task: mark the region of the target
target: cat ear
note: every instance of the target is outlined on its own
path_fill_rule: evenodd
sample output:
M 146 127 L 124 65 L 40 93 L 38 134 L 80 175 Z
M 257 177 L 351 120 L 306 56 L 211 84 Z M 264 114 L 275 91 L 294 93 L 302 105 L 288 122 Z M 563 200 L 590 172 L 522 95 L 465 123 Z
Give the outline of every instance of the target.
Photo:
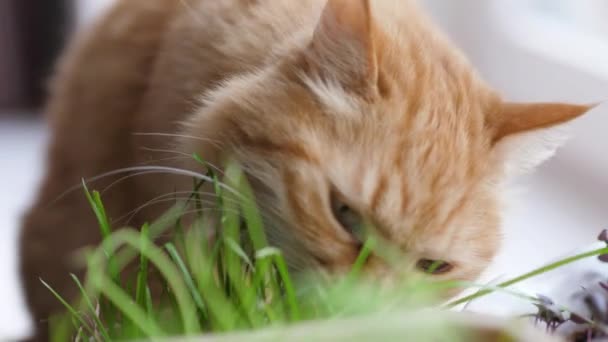
M 492 132 L 494 148 L 497 155 L 505 164 L 507 175 L 515 176 L 532 170 L 554 155 L 556 151 L 565 141 L 567 137 L 565 130 L 567 123 L 589 111 L 593 106 L 552 103 L 525 104 L 520 103 L 505 103 L 498 114 L 489 119 L 488 124 Z
M 377 59 L 374 44 L 372 14 L 369 0 L 328 0 L 315 31 L 307 57 L 311 72 L 315 73 L 314 77 L 326 78 L 331 77 L 340 83 L 342 87 L 355 91 L 364 90 L 370 86 L 376 84 L 377 72 Z

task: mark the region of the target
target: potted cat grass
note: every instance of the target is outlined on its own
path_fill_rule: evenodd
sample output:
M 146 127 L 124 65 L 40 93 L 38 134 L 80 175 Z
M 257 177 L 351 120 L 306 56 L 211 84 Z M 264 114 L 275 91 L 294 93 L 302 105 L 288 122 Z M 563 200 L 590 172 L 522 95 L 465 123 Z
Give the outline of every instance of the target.
M 558 339 L 519 319 L 507 320 L 437 309 L 443 290 L 474 286 L 453 282 L 430 282 L 428 278 L 415 274 L 407 274 L 396 278 L 393 286 L 382 289 L 362 273 L 362 267 L 371 253 L 378 250 L 379 241 L 370 237 L 349 273 L 341 277 L 318 274 L 306 274 L 290 270 L 281 251 L 268 245 L 260 214 L 255 205 L 250 187 L 237 166 L 230 166 L 222 180 L 213 174 L 198 182 L 211 181 L 216 192 L 221 228 L 213 227 L 204 211 L 198 211 L 196 220 L 186 230 L 181 224 L 183 213 L 197 209 L 197 191 L 185 200 L 179 201 L 157 221 L 138 230 L 127 228 L 111 232 L 99 192 L 85 190 L 86 194 L 99 221 L 104 240 L 100 246 L 86 253 L 88 271 L 86 279 L 72 278 L 81 290 L 81 299 L 73 306 L 56 293 L 50 284 L 45 284 L 66 307 L 67 314 L 53 318 L 51 333 L 53 341 L 169 340 L 232 341 L 311 341 L 360 341 L 385 340 L 490 341 L 552 341 Z M 550 265 L 489 289 L 483 289 L 463 299 L 449 303 L 445 308 L 458 305 L 583 258 L 605 254 L 608 250 L 604 248 Z M 536 317 L 544 323 L 548 311 L 547 298 L 524 297 L 542 308 Z M 174 232 L 172 241 L 159 243 L 157 238 L 170 230 Z M 580 318 L 591 328 L 598 330 L 593 322 Z

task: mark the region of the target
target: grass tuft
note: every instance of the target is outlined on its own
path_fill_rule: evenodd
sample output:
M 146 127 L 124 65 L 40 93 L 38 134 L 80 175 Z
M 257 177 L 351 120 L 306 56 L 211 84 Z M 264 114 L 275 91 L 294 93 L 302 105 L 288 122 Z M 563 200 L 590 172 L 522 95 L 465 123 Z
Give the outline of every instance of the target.
M 369 236 L 350 272 L 340 279 L 321 274 L 311 274 L 294 278 L 281 250 L 269 245 L 260 213 L 256 207 L 254 194 L 238 165 L 229 163 L 222 178 L 209 170 L 207 179 L 214 180 L 209 184 L 199 180 L 194 182 L 192 195 L 176 204 L 156 221 L 145 225 L 139 230 L 128 228 L 113 230 L 98 191 L 90 191 L 83 180 L 84 193 L 96 215 L 103 243 L 87 255 L 87 276 L 84 282 L 72 275 L 81 295 L 76 305 L 70 303 L 43 281 L 44 286 L 65 306 L 67 314 L 51 324 L 53 340 L 62 341 L 68 336 L 73 340 L 104 341 L 165 338 L 171 336 L 213 335 L 258 330 L 280 333 L 285 326 L 308 321 L 329 320 L 318 333 L 330 333 L 335 320 L 335 337 L 344 335 L 336 330 L 344 327 L 340 320 L 367 316 L 380 330 L 393 331 L 385 325 L 396 320 L 378 320 L 378 315 L 416 311 L 438 302 L 439 294 L 446 289 L 467 286 L 458 282 L 430 282 L 422 275 L 405 274 L 389 289 L 382 289 L 361 274 L 369 255 L 390 255 L 391 248 L 385 248 L 373 235 Z M 491 288 L 484 288 L 472 295 L 449 303 L 446 307 L 453 307 L 501 290 L 519 282 L 585 258 L 608 254 L 608 247 L 569 258 L 533 271 Z M 446 341 L 466 341 L 466 334 L 443 321 L 415 323 L 413 318 L 408 327 L 407 336 L 420 336 L 417 340 L 440 337 Z M 214 190 L 216 197 L 216 210 L 212 216 L 202 209 L 199 191 L 204 185 Z M 301 339 L 321 337 L 313 330 L 298 333 Z M 206 167 L 204 159 L 194 154 L 195 161 Z M 169 242 L 158 238 L 168 235 L 174 236 Z M 534 296 L 519 295 L 527 300 L 536 301 Z M 362 337 L 367 332 L 360 330 Z M 194 215 L 184 215 L 194 211 Z

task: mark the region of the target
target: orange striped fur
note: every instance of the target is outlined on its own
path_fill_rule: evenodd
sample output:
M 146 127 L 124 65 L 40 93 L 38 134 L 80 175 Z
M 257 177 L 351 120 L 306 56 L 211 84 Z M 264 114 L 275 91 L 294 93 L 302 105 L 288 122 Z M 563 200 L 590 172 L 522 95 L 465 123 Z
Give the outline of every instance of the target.
M 522 138 L 544 136 L 556 126 L 582 115 L 588 106 L 508 104 L 478 77 L 461 53 L 440 34 L 413 1 L 403 0 L 181 0 L 119 0 L 112 10 L 69 48 L 58 69 L 48 110 L 53 132 L 46 175 L 38 199 L 26 216 L 21 242 L 23 279 L 34 318 L 41 320 L 60 307 L 38 280 L 41 276 L 60 292 L 74 293 L 69 273 L 79 271 L 70 261 L 73 250 L 99 241 L 93 216 L 80 193 L 49 205 L 50 201 L 83 178 L 134 165 L 165 165 L 199 170 L 197 164 L 186 161 L 194 151 L 217 165 L 226 157 L 236 158 L 243 165 L 255 188 L 266 218 L 270 239 L 285 250 L 293 267 L 319 267 L 335 271 L 349 266 L 357 255 L 362 242 L 340 224 L 332 208 L 332 193 L 365 219 L 374 223 L 380 235 L 406 253 L 401 269 L 411 269 L 420 258 L 451 262 L 453 269 L 437 278 L 473 280 L 486 268 L 499 246 L 502 185 L 511 174 L 538 165 L 558 147 Z M 130 178 L 112 186 L 106 196 L 110 216 L 120 225 L 120 217 L 157 196 L 191 188 L 191 179 L 174 175 L 145 175 Z M 166 206 L 153 204 L 137 214 L 131 224 L 153 220 Z M 536 143 L 534 156 L 518 156 L 513 146 L 525 141 Z M 367 268 L 376 275 L 388 273 L 379 259 L 372 258 Z M 112 183 L 113 178 L 96 184 L 97 189 Z

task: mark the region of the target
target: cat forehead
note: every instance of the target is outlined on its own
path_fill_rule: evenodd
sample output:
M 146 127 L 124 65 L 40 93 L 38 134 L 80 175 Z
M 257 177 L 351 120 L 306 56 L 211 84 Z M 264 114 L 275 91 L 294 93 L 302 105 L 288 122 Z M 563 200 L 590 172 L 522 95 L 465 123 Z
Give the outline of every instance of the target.
M 355 199 L 368 210 L 377 212 L 387 217 L 411 217 L 412 212 L 419 214 L 432 215 L 436 219 L 447 218 L 454 207 L 488 177 L 490 169 L 489 162 L 484 158 L 482 150 L 465 146 L 455 146 L 454 140 L 430 139 L 418 139 L 411 137 L 378 146 L 365 141 L 350 146 L 334 144 L 329 147 L 325 145 L 324 172 L 340 191 L 349 197 Z
M 338 119 L 359 119 L 363 115 L 368 117 L 375 113 L 383 116 L 376 118 L 382 121 L 405 119 L 409 116 L 424 115 L 443 115 L 438 120 L 450 120 L 448 114 L 457 114 L 461 111 L 468 111 L 467 116 L 461 117 L 461 121 L 466 121 L 472 113 L 481 118 L 483 107 L 490 107 L 497 102 L 498 95 L 483 83 L 472 69 L 465 65 L 461 65 L 458 60 L 445 56 L 421 57 L 425 62 L 421 63 L 400 58 L 393 66 L 383 66 L 379 71 L 375 95 L 371 98 L 362 98 L 357 93 L 346 87 L 336 78 L 331 75 L 322 75 L 299 73 L 299 77 L 312 98 L 321 105 L 320 111 L 334 116 Z

